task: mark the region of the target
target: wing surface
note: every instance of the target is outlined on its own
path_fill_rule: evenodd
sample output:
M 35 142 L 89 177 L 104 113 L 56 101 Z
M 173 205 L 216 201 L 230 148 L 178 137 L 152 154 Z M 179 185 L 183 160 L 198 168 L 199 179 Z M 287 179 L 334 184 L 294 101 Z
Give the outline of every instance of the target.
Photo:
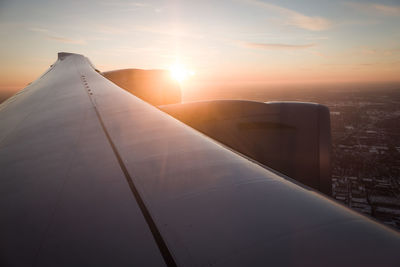
M 8 102 L 0 106 L 0 215 L 0 259 L 8 265 L 34 265 L 43 266 L 66 265 L 118 265 L 239 266 L 373 266 L 395 266 L 399 263 L 400 234 L 344 207 L 313 191 L 294 184 L 241 156 L 116 86 L 96 72 L 87 58 L 76 54 L 60 53 L 58 61 L 47 73 Z
M 5 266 L 120 266 L 124 265 L 139 266 L 165 265 L 153 237 L 129 188 L 123 173 L 102 129 L 85 86 L 81 78 L 79 64 L 86 61 L 79 55 L 59 59 L 47 73 L 10 100 L 0 106 L 0 265 Z

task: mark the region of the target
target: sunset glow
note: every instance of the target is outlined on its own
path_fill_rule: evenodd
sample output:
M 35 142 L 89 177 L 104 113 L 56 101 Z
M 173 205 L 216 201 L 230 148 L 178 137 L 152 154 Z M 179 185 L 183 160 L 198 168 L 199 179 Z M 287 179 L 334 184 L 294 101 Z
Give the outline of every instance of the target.
M 124 68 L 167 69 L 179 54 L 181 64 L 170 68 L 173 78 L 184 84 L 185 89 L 193 85 L 201 87 L 203 82 L 225 82 L 246 83 L 250 81 L 282 83 L 323 82 L 400 82 L 400 5 L 398 1 L 389 0 L 375 1 L 319 1 L 315 0 L 299 1 L 290 0 L 286 1 L 271 0 L 203 1 L 186 0 L 168 1 L 149 0 L 145 1 L 99 1 L 89 0 L 84 2 L 39 0 L 35 1 L 16 1 L 6 0 L 0 2 L 0 32 L 4 37 L 1 43 L 0 90 L 17 87 L 21 88 L 43 73 L 55 61 L 57 52 L 63 51 L 85 54 L 100 71 L 107 71 Z M 196 71 L 196 75 L 190 79 L 192 69 Z

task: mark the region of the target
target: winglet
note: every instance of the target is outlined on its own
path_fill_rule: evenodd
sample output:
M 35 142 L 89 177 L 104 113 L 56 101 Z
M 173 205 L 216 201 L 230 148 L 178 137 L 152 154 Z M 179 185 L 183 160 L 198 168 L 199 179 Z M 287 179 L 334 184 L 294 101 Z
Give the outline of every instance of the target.
M 59 52 L 58 55 L 58 60 L 62 60 L 69 56 L 75 55 L 79 55 L 79 54 L 64 52 Z

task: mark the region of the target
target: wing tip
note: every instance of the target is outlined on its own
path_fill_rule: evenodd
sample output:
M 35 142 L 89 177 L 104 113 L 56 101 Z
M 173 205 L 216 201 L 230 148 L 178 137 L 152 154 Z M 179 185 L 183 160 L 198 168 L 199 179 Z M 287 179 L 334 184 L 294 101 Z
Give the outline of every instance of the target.
M 72 56 L 82 56 L 84 55 L 74 53 L 66 52 L 59 52 L 58 55 L 58 60 L 63 60 L 67 57 Z

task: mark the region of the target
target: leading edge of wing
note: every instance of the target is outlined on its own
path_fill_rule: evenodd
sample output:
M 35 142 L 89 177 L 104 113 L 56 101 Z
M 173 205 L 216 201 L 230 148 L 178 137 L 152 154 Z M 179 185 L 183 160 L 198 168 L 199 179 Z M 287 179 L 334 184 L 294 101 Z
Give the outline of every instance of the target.
M 99 121 L 84 81 L 78 72 L 77 59 L 82 57 L 72 55 L 58 60 L 48 72 L 25 89 L 11 101 L 4 104 L 0 116 L 0 266 L 166 266 L 138 205 L 127 184 L 121 169 Z

